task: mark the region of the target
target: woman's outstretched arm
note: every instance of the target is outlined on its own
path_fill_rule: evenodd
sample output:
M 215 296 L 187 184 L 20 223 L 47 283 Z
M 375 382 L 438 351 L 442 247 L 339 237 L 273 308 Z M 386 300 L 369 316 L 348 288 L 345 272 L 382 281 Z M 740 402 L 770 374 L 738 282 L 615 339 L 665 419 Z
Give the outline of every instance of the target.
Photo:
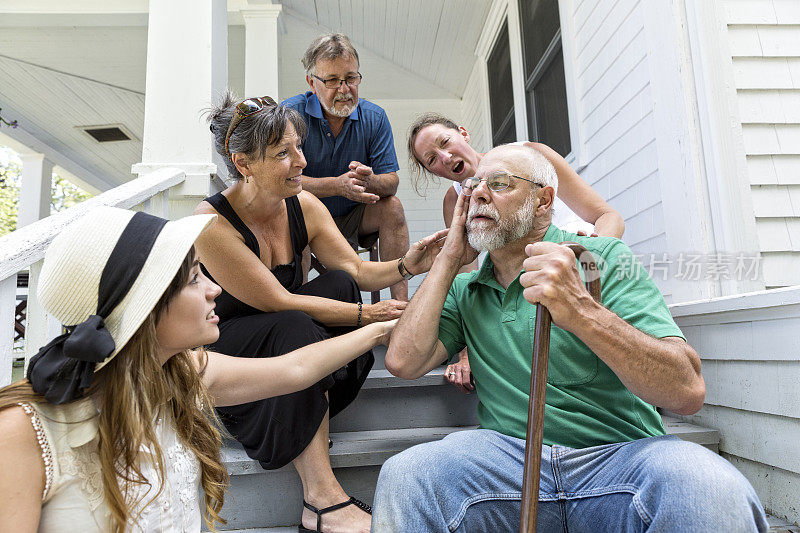
M 543 154 L 554 165 L 558 178 L 559 184 L 557 196 L 563 200 L 565 204 L 584 220 L 595 226 L 595 232 L 599 235 L 621 238 L 625 229 L 625 224 L 621 215 L 615 210 L 590 186 L 585 182 L 565 160 L 562 156 L 549 147 L 540 143 L 529 142 L 525 145 L 534 148 Z
M 245 244 L 241 236 L 226 219 L 220 216 L 216 223 L 200 235 L 195 244 L 200 260 L 216 282 L 235 298 L 261 311 L 270 312 L 299 309 L 328 326 L 357 325 L 359 313 L 359 305 L 318 296 L 291 294 L 275 277 L 267 266 Z M 407 303 L 393 300 L 387 300 L 374 305 L 362 305 L 361 324 L 398 318 Z M 208 203 L 202 202 L 195 213 L 216 213 Z M 355 261 L 361 261 L 352 249 L 347 245 L 341 252 L 344 256 L 353 256 Z
M 361 290 L 369 291 L 382 289 L 402 280 L 398 267 L 398 260 L 378 261 L 363 261 L 352 249 L 340 232 L 327 209 L 319 200 L 311 195 L 301 193 L 299 197 L 306 222 L 311 250 L 326 268 L 332 268 L 348 272 L 356 281 Z M 428 271 L 443 242 L 443 237 L 447 234 L 440 231 L 413 243 L 405 255 L 404 264 L 408 271 L 415 275 L 424 273 Z
M 280 356 L 269 358 L 246 358 L 232 357 L 209 351 L 204 370 L 202 361 L 197 362 L 203 373 L 202 378 L 217 406 L 236 405 L 275 396 L 283 395 L 305 389 L 380 343 L 387 343 L 396 321 L 374 323 L 340 336 L 306 346 Z

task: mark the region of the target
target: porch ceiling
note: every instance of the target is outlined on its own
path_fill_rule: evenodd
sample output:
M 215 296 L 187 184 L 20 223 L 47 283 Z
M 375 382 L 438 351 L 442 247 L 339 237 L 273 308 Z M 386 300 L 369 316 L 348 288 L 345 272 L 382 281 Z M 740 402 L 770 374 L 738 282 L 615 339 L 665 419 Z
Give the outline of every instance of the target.
M 22 142 L 27 133 L 92 174 L 92 185 L 104 190 L 131 179 L 130 166 L 140 160 L 143 125 L 147 35 L 146 1 L 122 0 L 109 9 L 106 2 L 9 1 L 0 6 L 0 105 L 6 118 L 20 120 L 20 130 L 4 132 Z M 280 98 L 288 97 L 306 89 L 300 58 L 311 39 L 322 32 L 340 31 L 349 35 L 360 52 L 364 77 L 360 95 L 368 99 L 460 99 L 474 62 L 474 50 L 492 0 L 397 0 L 382 2 L 370 0 L 286 0 L 284 4 L 280 35 Z M 244 84 L 244 26 L 238 10 L 246 6 L 242 0 L 229 0 L 229 86 L 242 95 Z M 84 125 L 121 124 L 135 136 L 135 140 L 99 144 L 77 128 Z

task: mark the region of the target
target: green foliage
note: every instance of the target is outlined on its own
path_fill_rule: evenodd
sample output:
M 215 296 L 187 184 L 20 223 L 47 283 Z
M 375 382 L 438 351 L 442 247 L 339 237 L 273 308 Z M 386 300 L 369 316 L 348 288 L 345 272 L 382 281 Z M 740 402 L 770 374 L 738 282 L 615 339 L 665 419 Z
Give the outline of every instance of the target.
M 21 183 L 21 166 L 14 153 L 4 147 L 0 147 L 0 237 L 17 229 L 18 202 Z M 69 181 L 54 173 L 52 183 L 50 213 L 62 211 L 93 196 Z
M 61 177 L 57 174 L 54 174 L 51 196 L 51 213 L 65 210 L 93 196 L 72 183 Z
M 18 164 L 13 161 L 9 161 L 7 165 L 0 165 L 0 236 L 11 232 L 16 229 L 18 199 L 19 195 L 20 176 L 21 170 Z

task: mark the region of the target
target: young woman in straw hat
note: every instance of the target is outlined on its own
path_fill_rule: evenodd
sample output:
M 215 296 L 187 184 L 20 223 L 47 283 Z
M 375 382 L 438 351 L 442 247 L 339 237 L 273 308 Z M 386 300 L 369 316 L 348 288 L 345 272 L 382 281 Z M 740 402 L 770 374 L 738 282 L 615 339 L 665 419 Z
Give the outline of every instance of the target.
M 0 390 L 0 531 L 199 531 L 201 524 L 198 486 L 205 491 L 203 517 L 210 527 L 219 520 L 228 476 L 220 460 L 221 439 L 212 406 L 238 404 L 306 388 L 380 342 L 387 342 L 393 323 L 375 323 L 348 334 L 269 359 L 234 358 L 194 348 L 214 342 L 219 335 L 214 300 L 221 290 L 201 273 L 193 242 L 217 217 L 200 214 L 171 222 L 150 215 L 112 208 L 97 208 L 65 229 L 52 243 L 45 256 L 38 292 L 41 303 L 68 331 L 47 344 L 29 363 L 27 378 Z

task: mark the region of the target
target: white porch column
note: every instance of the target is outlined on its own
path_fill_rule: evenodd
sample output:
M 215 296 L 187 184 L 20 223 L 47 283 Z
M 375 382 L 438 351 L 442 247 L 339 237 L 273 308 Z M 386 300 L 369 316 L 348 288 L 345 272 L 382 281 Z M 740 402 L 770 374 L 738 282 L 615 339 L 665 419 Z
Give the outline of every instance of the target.
M 22 162 L 22 184 L 20 192 L 17 226 L 19 228 L 46 217 L 50 215 L 51 190 L 52 186 L 52 173 L 54 164 L 39 153 L 20 154 Z
M 213 138 L 202 114 L 223 92 L 227 83 L 227 6 L 225 0 L 171 0 L 167 1 L 151 1 L 149 14 L 144 129 L 142 163 L 133 166 L 132 172 L 142 175 L 163 167 L 176 167 L 184 170 L 187 176 L 186 181 L 170 193 L 170 218 L 176 218 L 191 213 L 198 201 L 210 192 L 210 176 L 218 171 L 214 159 Z
M 241 12 L 245 23 L 245 97 L 254 97 L 268 95 L 279 101 L 279 68 L 278 45 L 278 21 L 282 8 L 281 4 L 268 4 L 266 5 L 251 6 Z

